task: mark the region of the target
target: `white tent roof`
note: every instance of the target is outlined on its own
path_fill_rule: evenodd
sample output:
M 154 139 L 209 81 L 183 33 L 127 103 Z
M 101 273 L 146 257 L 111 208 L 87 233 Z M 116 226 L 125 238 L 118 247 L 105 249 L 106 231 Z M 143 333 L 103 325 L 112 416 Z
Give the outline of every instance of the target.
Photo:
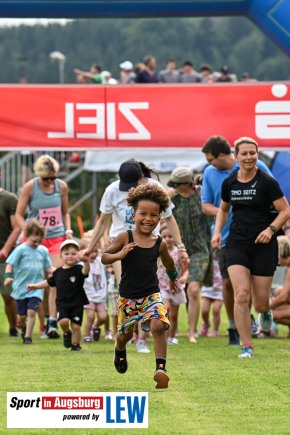
M 142 148 L 106 149 L 108 148 L 95 151 L 87 151 L 86 153 L 84 166 L 86 170 L 93 172 L 118 172 L 121 163 L 131 158 L 142 161 L 148 166 L 160 173 L 168 173 L 177 167 L 182 166 L 186 166 L 196 171 L 201 171 L 207 163 L 204 154 L 200 151 L 184 148 L 170 149 Z

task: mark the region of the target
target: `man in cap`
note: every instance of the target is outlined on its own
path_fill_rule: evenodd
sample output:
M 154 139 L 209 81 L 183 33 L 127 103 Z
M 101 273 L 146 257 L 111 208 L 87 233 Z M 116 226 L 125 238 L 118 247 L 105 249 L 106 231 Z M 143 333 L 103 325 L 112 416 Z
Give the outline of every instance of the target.
M 220 70 L 220 75 L 217 79 L 216 82 L 232 82 L 232 79 L 230 75 L 229 74 L 229 68 L 227 66 L 223 66 Z
M 120 84 L 127 84 L 135 82 L 136 75 L 134 71 L 133 70 L 133 63 L 127 60 L 123 62 L 119 64 L 119 66 L 121 70 L 120 73 L 120 81 L 119 79 Z
M 177 223 L 190 260 L 189 267 L 189 277 L 187 290 L 188 306 L 189 336 L 190 343 L 196 343 L 195 333 L 197 325 L 200 309 L 200 288 L 203 283 L 208 286 L 212 285 L 213 275 L 213 268 L 210 243 L 211 237 L 211 224 L 212 220 L 203 214 L 201 202 L 201 191 L 194 183 L 192 170 L 187 167 L 178 167 L 172 171 L 167 185 L 175 189 L 176 194 L 172 196 L 171 200 L 174 205 L 173 214 Z

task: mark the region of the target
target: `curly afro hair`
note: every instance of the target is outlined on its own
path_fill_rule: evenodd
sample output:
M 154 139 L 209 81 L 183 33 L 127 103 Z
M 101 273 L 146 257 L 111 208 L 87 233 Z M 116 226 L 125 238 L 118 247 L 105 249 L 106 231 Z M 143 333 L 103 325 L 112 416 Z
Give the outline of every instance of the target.
M 145 183 L 147 184 L 140 184 L 135 188 L 131 188 L 128 193 L 127 201 L 128 205 L 132 207 L 136 211 L 139 201 L 146 200 L 159 204 L 160 208 L 160 213 L 164 212 L 169 206 L 170 201 L 167 192 L 161 187 L 155 183 L 151 184 Z

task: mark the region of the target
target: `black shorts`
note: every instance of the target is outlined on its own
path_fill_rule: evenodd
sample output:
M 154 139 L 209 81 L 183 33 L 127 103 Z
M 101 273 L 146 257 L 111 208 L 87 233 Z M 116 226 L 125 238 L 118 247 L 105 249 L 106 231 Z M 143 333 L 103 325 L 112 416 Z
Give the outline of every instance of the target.
M 229 277 L 229 275 L 227 269 L 226 261 L 225 256 L 225 252 L 226 248 L 224 247 L 219 251 L 217 250 L 215 251 L 216 253 L 222 279 L 228 279 Z
M 16 306 L 17 314 L 21 316 L 23 316 L 27 315 L 28 310 L 32 310 L 36 312 L 38 311 L 40 303 L 41 303 L 41 299 L 37 297 L 30 297 L 22 300 L 16 300 Z
M 251 275 L 260 276 L 273 276 L 273 275 L 278 264 L 278 246 L 277 239 L 273 238 L 268 244 L 256 243 L 258 244 L 250 243 L 235 243 L 225 249 L 226 268 L 233 265 L 241 265 L 250 270 Z
M 63 307 L 58 307 L 58 321 L 65 318 L 76 324 L 81 326 L 82 325 L 83 315 L 83 307 L 76 307 L 69 308 Z

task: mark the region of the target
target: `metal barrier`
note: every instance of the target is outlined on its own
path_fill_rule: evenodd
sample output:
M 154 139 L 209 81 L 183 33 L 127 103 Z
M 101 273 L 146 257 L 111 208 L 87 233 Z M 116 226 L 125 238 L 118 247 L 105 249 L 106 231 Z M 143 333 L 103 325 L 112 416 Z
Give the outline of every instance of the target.
M 33 177 L 33 166 L 36 159 L 41 155 L 48 154 L 56 160 L 59 164 L 60 170 L 59 168 L 58 176 L 68 182 L 77 177 L 83 170 L 84 152 L 78 153 L 73 153 L 66 151 L 42 152 L 36 152 L 22 151 L 20 152 L 7 152 L 0 160 L 0 170 L 1 174 L 0 181 L 0 186 L 4 189 L 16 194 L 20 192 L 21 188 L 27 181 Z

